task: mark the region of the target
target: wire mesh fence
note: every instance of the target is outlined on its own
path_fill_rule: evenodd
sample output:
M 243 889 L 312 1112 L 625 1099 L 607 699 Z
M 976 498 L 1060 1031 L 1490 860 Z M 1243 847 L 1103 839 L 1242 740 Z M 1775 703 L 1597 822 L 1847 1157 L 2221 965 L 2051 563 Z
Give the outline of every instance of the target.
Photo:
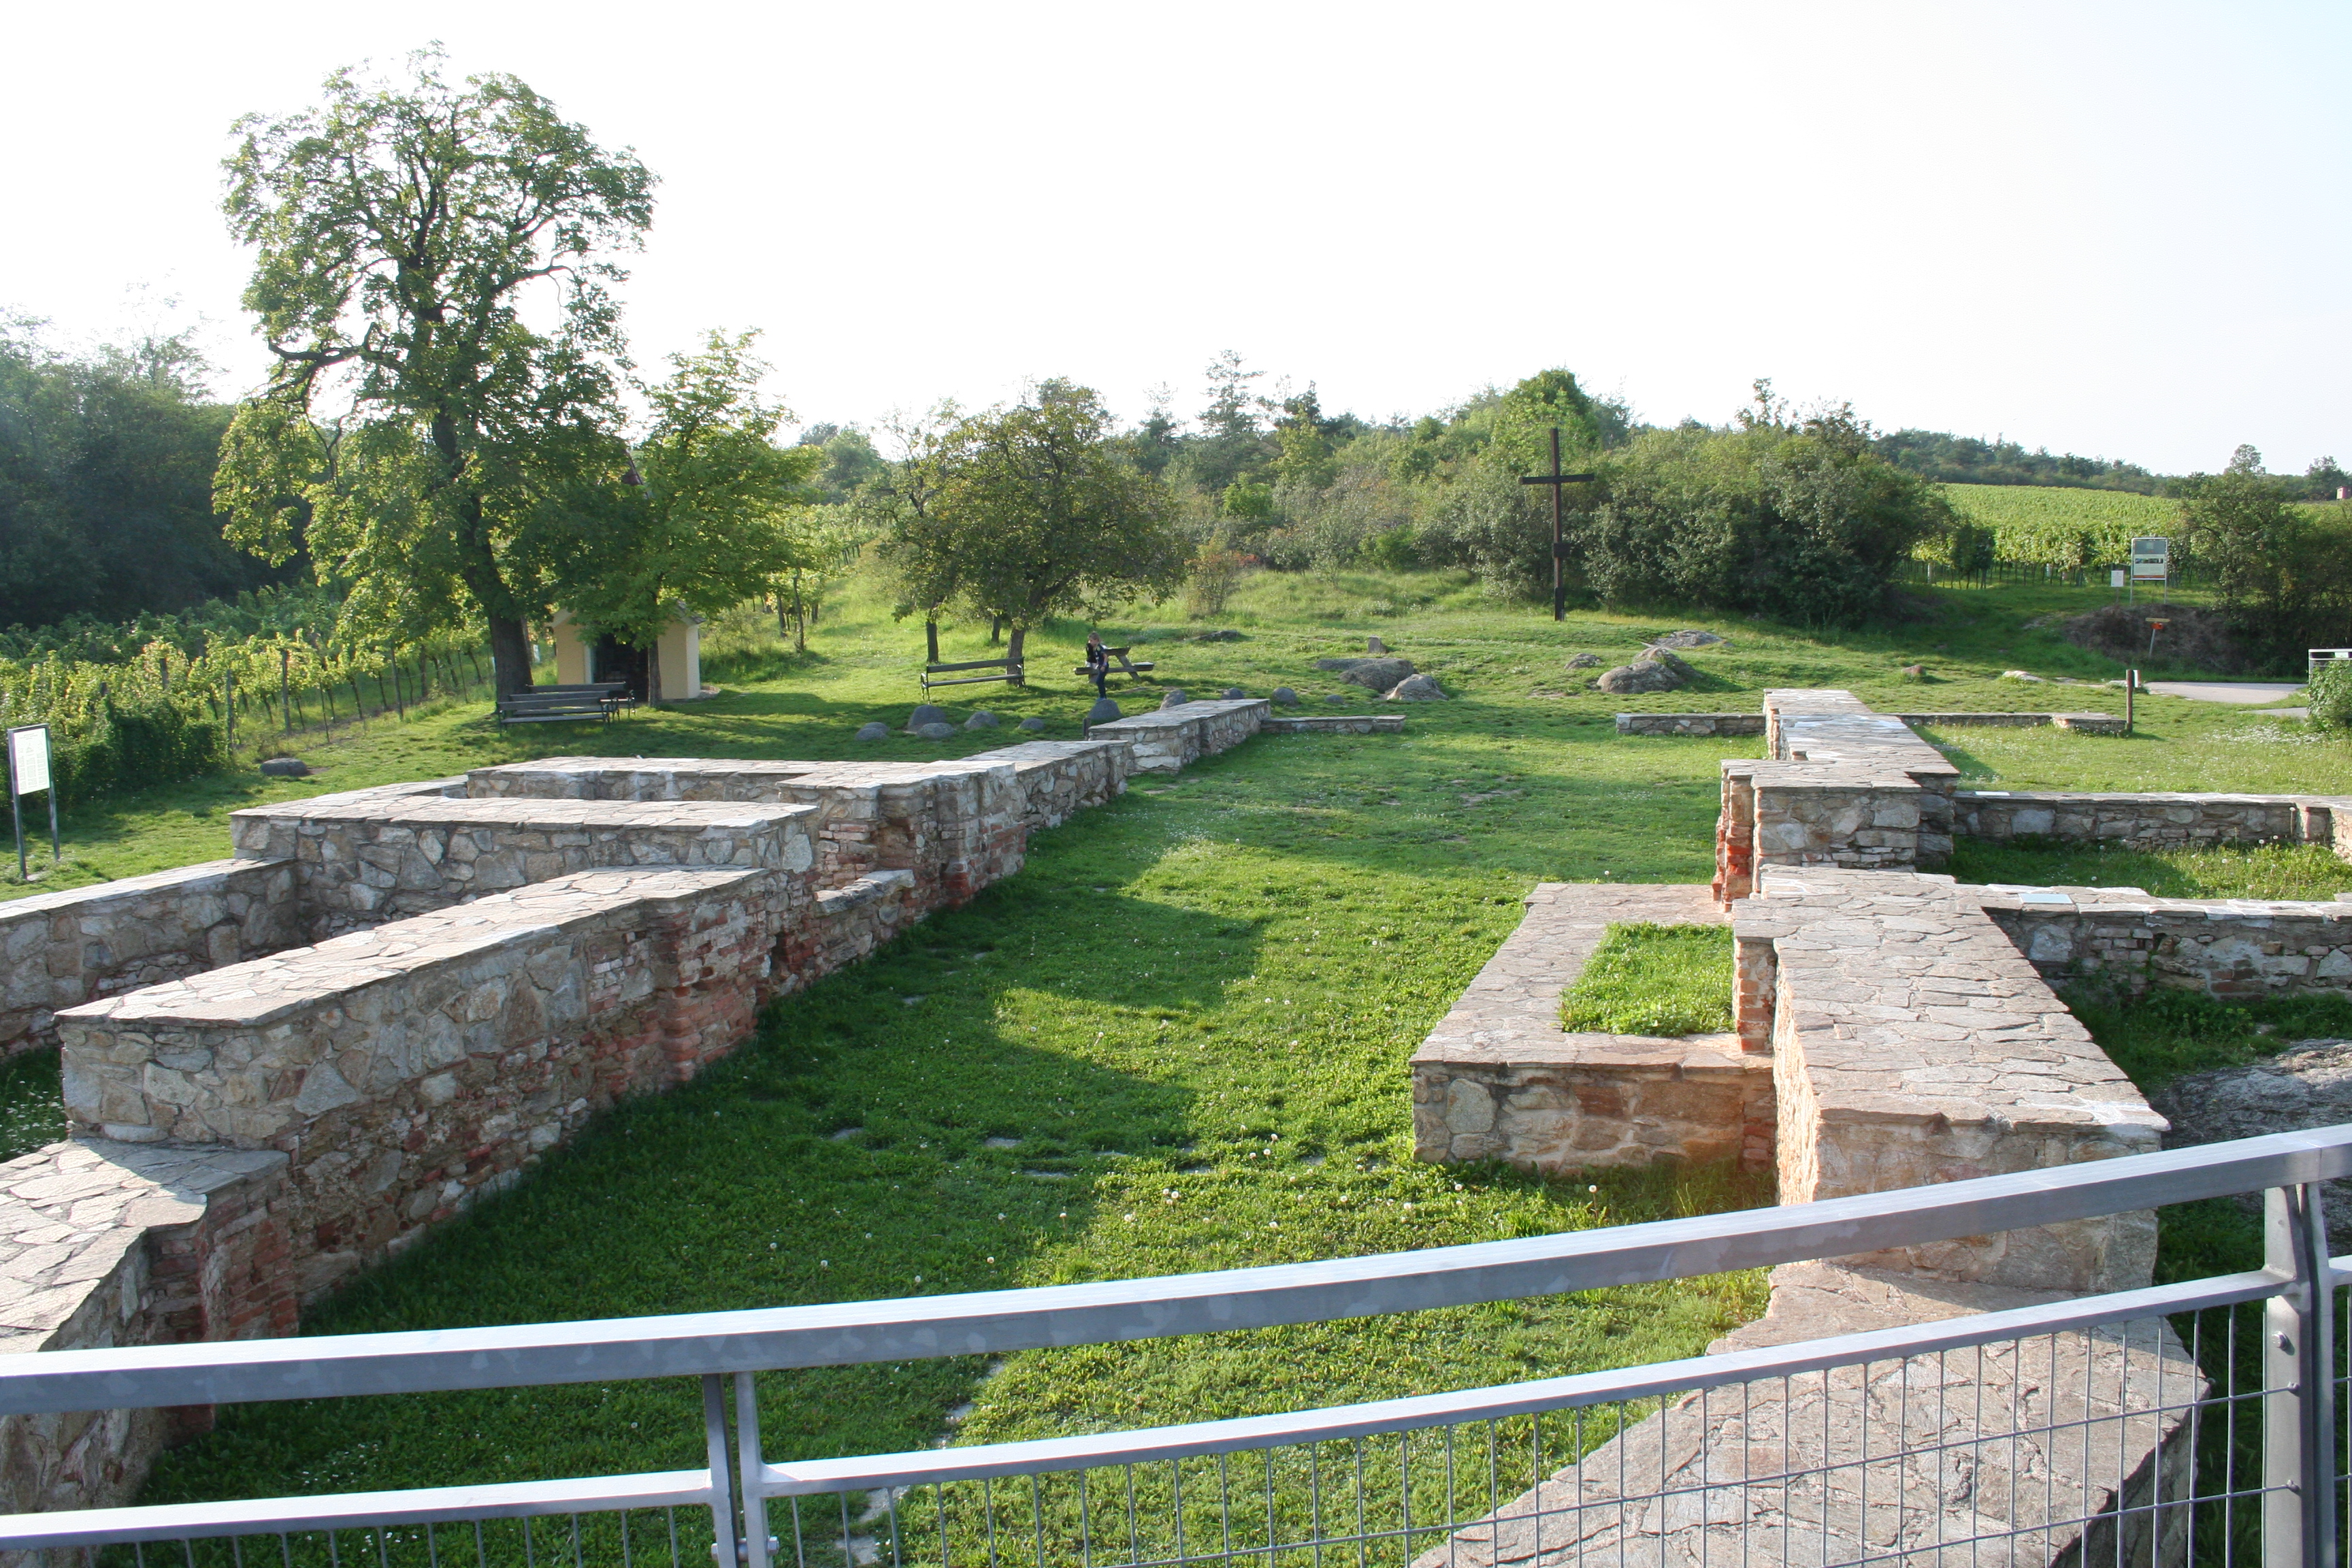
M 2352 1344 L 2344 1266 L 2326 1257 L 2317 1184 L 2269 1188 L 2263 1269 L 2102 1296 L 1961 1289 L 1910 1294 L 1899 1321 L 1783 1344 L 1759 1325 L 1691 1360 L 1403 1399 L 1163 1427 L 816 1460 L 769 1460 L 761 1447 L 759 1369 L 843 1360 L 840 1309 L 826 1309 L 824 1349 L 792 1351 L 805 1310 L 663 1321 L 680 1342 L 735 1367 L 700 1373 L 709 1468 L 586 1479 L 20 1516 L 0 1520 L 0 1546 L 89 1564 L 296 1565 L 720 1564 L 722 1568 L 1616 1568 L 1700 1564 L 2163 1565 L 2329 1563 L 2352 1501 Z M 1625 1273 L 1653 1238 L 1684 1248 L 1712 1227 L 1778 1237 L 1839 1213 L 1818 1205 L 1624 1229 L 1621 1243 L 1559 1237 L 1325 1265 L 1001 1295 L 1051 1303 L 1020 1318 L 975 1297 L 875 1305 L 856 1360 L 904 1355 L 885 1305 L 935 1346 L 953 1342 L 939 1323 L 987 1312 L 1002 1347 L 1121 1338 L 1122 1293 L 1156 1297 L 1161 1325 L 1185 1326 L 1168 1300 L 1232 1284 L 1222 1310 L 1352 1269 L 1357 1285 L 1483 1273 L 1454 1294 L 1532 1293 L 1497 1273 L 1496 1259 L 1586 1248 L 1585 1269 Z M 2352 1170 L 2352 1128 L 2036 1173 L 2046 1207 L 2072 1186 L 2107 1185 L 2076 1209 L 2160 1200 L 2179 1172 L 2206 1166 L 2187 1202 L 2225 1190 L 2231 1148 L 2299 1149 L 2299 1176 Z M 274 1363 L 284 1386 L 378 1394 L 395 1386 L 399 1358 L 473 1354 L 445 1334 L 373 1357 L 357 1336 L 308 1384 Z M 1840 1203 L 1964 1223 L 2010 1217 L 1972 1192 L 2018 1177 Z M 604 1342 L 545 1326 L 497 1331 L 511 1348 Z M 409 1362 L 411 1382 L 455 1381 L 457 1362 Z M 190 1393 L 184 1366 L 154 1373 L 156 1396 Z M 108 1352 L 79 1352 L 65 1378 L 103 1375 Z

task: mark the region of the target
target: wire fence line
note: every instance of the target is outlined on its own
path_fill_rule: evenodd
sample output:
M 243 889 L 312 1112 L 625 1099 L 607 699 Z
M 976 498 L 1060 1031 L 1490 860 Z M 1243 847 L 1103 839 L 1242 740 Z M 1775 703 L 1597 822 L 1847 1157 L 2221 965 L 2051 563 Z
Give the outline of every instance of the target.
M 2352 1490 L 2352 1372 L 2339 1306 L 2352 1264 L 2327 1257 L 2320 1184 L 2352 1173 L 2352 1128 L 2337 1128 L 1782 1208 L 1318 1263 L 1014 1291 L 635 1320 L 33 1354 L 0 1363 L 0 1413 L 127 1408 L 682 1376 L 700 1379 L 706 1465 L 690 1470 L 0 1517 L 0 1547 L 69 1561 L 202 1564 L 690 1563 L 793 1568 L 1557 1568 L 1666 1564 L 2329 1564 Z M 796 1462 L 765 1458 L 754 1374 L 770 1369 L 1014 1351 L 1377 1315 L 1793 1263 L 2252 1192 L 2265 1195 L 2265 1260 L 2262 1269 L 2105 1295 L 2051 1298 L 1787 1343 L 1741 1342 L 1716 1355 L 1464 1391 L 1163 1427 Z

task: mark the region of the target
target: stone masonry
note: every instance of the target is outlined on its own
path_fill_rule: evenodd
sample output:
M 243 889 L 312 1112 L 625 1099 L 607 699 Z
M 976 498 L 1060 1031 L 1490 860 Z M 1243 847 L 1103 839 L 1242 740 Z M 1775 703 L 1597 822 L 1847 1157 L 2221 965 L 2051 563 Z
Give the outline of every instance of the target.
M 291 945 L 302 938 L 292 862 L 285 859 L 231 859 L 0 903 L 0 955 L 6 963 L 5 990 L 0 990 L 0 1054 L 56 1045 L 53 1016 L 60 1008 L 201 972 Z
M 1129 742 L 1136 772 L 1175 772 L 1201 756 L 1220 752 L 1257 732 L 1271 714 L 1271 701 L 1264 699 L 1198 700 L 1087 727 L 1088 739 L 1118 739 Z
M 1492 1159 L 1547 1171 L 1727 1158 L 1761 1167 L 1771 1159 L 1772 1113 L 1769 1055 L 1743 1050 L 1737 1034 L 1667 1038 L 1566 1032 L 1559 1005 L 1612 921 L 1720 924 L 1726 920 L 1703 888 L 1541 884 L 1527 898 L 1528 916 L 1418 1049 L 1412 1062 L 1415 1157 L 1431 1161 Z
M 1191 703 L 1084 742 L 1034 742 L 939 763 L 863 763 L 568 758 L 323 796 L 235 814 L 236 859 L 0 906 L 8 971 L 0 1046 L 60 1041 L 72 1139 L 0 1167 L 0 1295 L 16 1351 L 291 1332 L 301 1303 L 502 1186 L 615 1098 L 678 1082 L 746 1037 L 761 1004 L 862 957 L 930 909 L 961 901 L 1021 866 L 1028 835 L 1119 795 L 1137 767 L 1175 768 L 1254 734 L 1266 703 Z M 161 1444 L 208 1422 L 207 1411 L 0 1422 L 0 1481 L 17 1510 L 99 1506 L 128 1500 Z
M 299 1296 L 306 1301 L 512 1180 L 523 1165 L 617 1099 L 686 1079 L 746 1036 L 774 980 L 770 963 L 779 931 L 800 917 L 790 883 L 755 869 L 595 871 L 555 879 L 63 1012 L 66 1110 L 76 1131 L 116 1141 L 278 1152 L 289 1159 L 287 1212 Z

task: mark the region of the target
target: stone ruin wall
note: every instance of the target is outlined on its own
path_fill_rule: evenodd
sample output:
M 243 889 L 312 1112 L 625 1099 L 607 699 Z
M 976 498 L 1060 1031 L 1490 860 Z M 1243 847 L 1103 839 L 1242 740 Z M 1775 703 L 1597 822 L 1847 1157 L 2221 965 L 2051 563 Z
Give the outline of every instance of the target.
M 961 901 L 1021 866 L 1028 835 L 1122 794 L 1130 773 L 1215 753 L 1255 733 L 1265 703 L 1200 702 L 1149 714 L 1134 731 L 1073 742 L 1031 742 L 931 764 L 666 763 L 581 757 L 314 798 L 235 815 L 237 859 L 0 905 L 10 1049 L 60 1043 L 72 1139 L 0 1165 L 0 1289 L 12 1351 L 81 1348 L 293 1332 L 300 1304 L 495 1191 L 617 1098 L 680 1082 L 748 1037 L 761 1005 L 867 954 L 929 910 Z M 161 1445 L 209 1425 L 208 1410 L 0 1419 L 0 1485 L 19 1512 L 127 1502 Z

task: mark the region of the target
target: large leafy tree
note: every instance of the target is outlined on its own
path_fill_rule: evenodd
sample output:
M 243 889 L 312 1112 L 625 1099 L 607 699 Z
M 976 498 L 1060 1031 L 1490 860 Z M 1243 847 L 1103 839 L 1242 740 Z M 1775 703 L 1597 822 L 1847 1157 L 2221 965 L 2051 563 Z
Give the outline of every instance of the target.
M 577 493 L 558 509 L 573 531 L 556 585 L 564 605 L 585 628 L 657 653 L 659 634 L 678 610 L 709 616 L 767 592 L 813 565 L 822 545 L 806 519 L 809 481 L 824 458 L 816 446 L 777 447 L 772 437 L 787 411 L 762 400 L 757 389 L 766 369 L 751 353 L 754 333 L 730 338 L 712 332 L 699 353 L 671 356 L 672 374 L 646 392 L 653 420 L 625 475 L 593 494 Z
M 977 616 L 1002 617 L 1010 633 L 1008 657 L 1021 658 L 1027 630 L 1055 614 L 1099 610 L 1135 595 L 1165 595 L 1181 582 L 1188 552 L 1173 524 L 1174 500 L 1161 482 L 1139 469 L 1094 390 L 1058 379 L 1039 383 L 1023 403 L 961 418 L 909 464 L 923 504 L 904 506 L 891 518 L 882 553 L 899 576 L 909 609 L 952 604 Z
M 240 406 L 225 441 L 215 489 L 234 540 L 272 561 L 294 549 L 294 521 L 309 508 L 308 544 L 320 576 L 341 584 L 358 635 L 475 616 L 486 623 L 501 693 L 530 684 L 527 619 L 550 605 L 556 566 L 546 527 L 589 475 L 623 467 L 615 395 L 623 341 L 610 283 L 623 276 L 609 258 L 637 244 L 650 222 L 653 178 L 632 154 L 604 150 L 519 79 L 495 74 L 446 83 L 436 51 L 412 56 L 410 79 L 395 87 L 336 72 L 317 111 L 241 121 L 224 203 L 234 235 L 258 253 L 245 300 L 277 362 L 267 386 Z

